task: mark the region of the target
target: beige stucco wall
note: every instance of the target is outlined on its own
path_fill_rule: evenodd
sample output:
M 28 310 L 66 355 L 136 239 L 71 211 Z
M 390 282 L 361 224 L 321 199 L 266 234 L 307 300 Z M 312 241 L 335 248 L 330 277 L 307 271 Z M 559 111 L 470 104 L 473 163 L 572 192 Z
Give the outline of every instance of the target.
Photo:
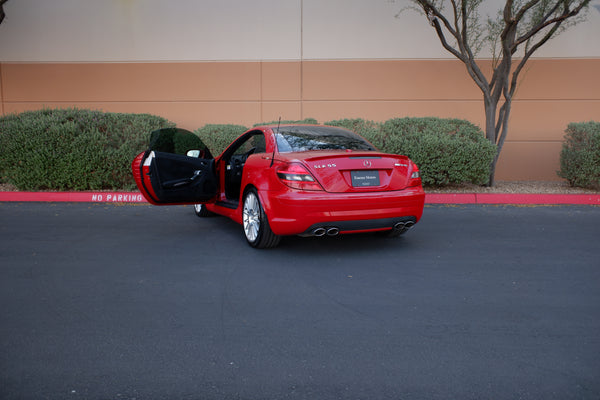
M 400 11 L 411 3 L 406 0 L 124 0 L 10 0 L 5 4 L 6 18 L 0 27 L 0 61 L 33 62 L 91 62 L 188 61 L 364 59 L 439 59 L 452 58 L 440 45 L 434 31 L 423 16 L 411 10 Z M 569 58 L 600 57 L 600 11 L 600 0 L 592 0 L 588 21 L 573 28 L 544 46 L 536 56 L 545 58 Z M 504 1 L 484 0 L 480 17 L 494 16 Z M 490 58 L 490 53 L 482 50 L 481 58 Z

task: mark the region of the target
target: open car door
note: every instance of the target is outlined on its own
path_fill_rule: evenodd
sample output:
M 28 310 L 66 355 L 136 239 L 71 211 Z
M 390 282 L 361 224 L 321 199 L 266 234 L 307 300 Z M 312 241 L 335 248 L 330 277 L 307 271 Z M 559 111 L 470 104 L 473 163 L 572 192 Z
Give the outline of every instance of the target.
M 218 187 L 215 169 L 215 161 L 209 150 L 203 143 L 198 136 L 186 130 L 175 128 L 166 128 L 151 132 L 150 146 L 148 150 L 138 155 L 132 162 L 132 172 L 139 190 L 150 203 L 155 205 L 208 203 L 215 200 Z

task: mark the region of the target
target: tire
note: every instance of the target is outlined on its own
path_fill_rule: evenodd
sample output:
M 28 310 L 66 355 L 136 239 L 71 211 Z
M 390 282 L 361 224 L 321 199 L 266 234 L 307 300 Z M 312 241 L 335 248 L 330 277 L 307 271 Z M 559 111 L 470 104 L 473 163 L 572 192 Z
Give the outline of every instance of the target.
M 211 217 L 215 215 L 215 214 L 208 210 L 204 204 L 194 204 L 194 211 L 197 216 L 202 218 Z
M 255 189 L 249 189 L 244 196 L 242 213 L 244 234 L 249 245 L 255 248 L 263 249 L 276 247 L 279 244 L 281 237 L 273 233 L 269 225 L 267 217 L 261 204 L 257 193 Z

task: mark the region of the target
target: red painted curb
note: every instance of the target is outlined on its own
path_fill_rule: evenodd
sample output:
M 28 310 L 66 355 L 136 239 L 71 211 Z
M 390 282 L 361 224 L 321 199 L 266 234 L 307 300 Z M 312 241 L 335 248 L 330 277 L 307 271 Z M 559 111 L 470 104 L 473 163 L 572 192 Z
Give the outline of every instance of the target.
M 120 203 L 144 203 L 147 201 L 140 192 L 0 192 L 0 201 L 13 202 L 97 202 Z
M 428 204 L 476 204 L 477 199 L 476 194 L 472 193 L 426 193 L 425 202 Z
M 600 205 L 600 194 L 517 194 L 495 193 L 428 193 L 425 200 L 427 204 L 550 204 Z M 140 192 L 0 192 L 0 202 L 91 202 L 114 203 L 148 203 Z
M 600 194 L 521 194 L 489 193 L 455 194 L 452 193 L 442 194 L 432 193 L 426 195 L 426 203 L 431 204 L 539 204 L 541 205 L 546 204 L 550 205 L 555 204 L 600 205 Z

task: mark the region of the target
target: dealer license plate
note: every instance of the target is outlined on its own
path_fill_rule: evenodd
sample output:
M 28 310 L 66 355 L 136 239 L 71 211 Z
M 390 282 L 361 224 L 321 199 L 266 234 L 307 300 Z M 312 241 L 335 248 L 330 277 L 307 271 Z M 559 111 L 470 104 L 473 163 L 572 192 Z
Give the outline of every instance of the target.
M 351 171 L 352 185 L 354 187 L 366 187 L 379 186 L 380 184 L 379 171 L 373 170 L 367 171 Z

